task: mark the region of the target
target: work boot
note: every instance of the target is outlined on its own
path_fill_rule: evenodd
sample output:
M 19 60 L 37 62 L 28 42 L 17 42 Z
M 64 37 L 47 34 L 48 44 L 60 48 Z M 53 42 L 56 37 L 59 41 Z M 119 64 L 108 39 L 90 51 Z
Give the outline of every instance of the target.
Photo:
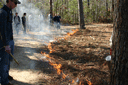
M 13 77 L 9 75 L 8 78 L 9 80 L 13 80 Z

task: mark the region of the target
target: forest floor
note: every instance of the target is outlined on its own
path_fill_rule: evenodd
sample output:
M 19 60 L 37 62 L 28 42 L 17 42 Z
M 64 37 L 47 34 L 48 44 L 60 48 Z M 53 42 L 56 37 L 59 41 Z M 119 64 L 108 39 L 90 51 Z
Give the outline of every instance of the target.
M 15 58 L 19 61 L 20 65 L 20 66 L 16 65 L 14 61 L 12 62 L 10 71 L 10 75 L 14 77 L 14 80 L 11 82 L 15 85 L 108 85 L 110 77 L 109 69 L 106 63 L 105 58 L 105 57 L 109 55 L 110 45 L 109 39 L 110 39 L 112 32 L 113 28 L 113 24 L 105 24 L 99 23 L 101 24 L 94 24 L 86 25 L 86 29 L 82 29 L 76 30 L 78 29 L 78 25 L 74 26 L 62 26 L 61 30 L 68 29 L 66 30 L 71 30 L 73 29 L 74 34 L 61 34 L 65 37 L 56 37 L 56 39 L 52 42 L 47 45 L 46 45 L 41 41 L 34 39 L 31 37 L 27 35 L 26 36 L 16 35 L 14 36 L 15 40 L 15 50 L 14 54 Z M 36 35 L 39 33 L 33 32 L 35 33 L 29 32 L 29 35 Z

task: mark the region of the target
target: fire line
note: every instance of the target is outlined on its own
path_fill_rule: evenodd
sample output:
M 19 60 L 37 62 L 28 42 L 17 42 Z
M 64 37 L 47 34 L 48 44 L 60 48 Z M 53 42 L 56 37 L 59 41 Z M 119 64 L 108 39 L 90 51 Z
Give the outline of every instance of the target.
M 65 79 L 67 75 L 63 73 L 63 71 L 61 69 L 62 65 L 60 64 L 53 63 L 49 60 L 50 59 L 51 59 L 53 58 L 49 56 L 49 55 L 42 51 L 41 54 L 42 54 L 48 58 L 50 58 L 48 59 L 46 60 L 48 60 L 50 65 L 51 65 L 57 70 L 57 74 L 60 75 L 62 75 L 62 78 Z M 64 38 L 66 40 L 68 37 L 73 35 L 78 31 L 80 30 L 77 29 L 75 30 L 71 30 L 74 32 L 70 33 L 67 33 L 67 36 L 64 37 L 63 40 Z M 48 53 L 52 53 L 56 50 L 52 47 L 52 43 L 49 43 L 48 45 L 48 49 L 51 51 Z M 86 80 L 88 83 L 88 85 L 92 85 L 91 82 Z M 74 83 L 76 81 L 74 80 L 68 80 L 72 82 L 70 83 Z M 62 39 L 62 38 L 58 38 L 59 39 L 55 38 L 56 41 L 57 39 L 58 43 L 60 39 Z M 78 83 L 80 84 L 78 85 L 84 85 L 82 84 Z
M 59 75 L 62 75 L 62 78 L 65 79 L 67 75 L 63 73 L 63 71 L 61 69 L 62 65 L 60 64 L 52 63 L 52 61 L 50 60 L 48 60 L 53 58 L 48 55 L 50 54 L 46 54 L 46 53 L 42 51 L 41 54 L 42 54 L 48 58 L 50 58 L 46 60 L 50 61 L 49 62 L 49 64 L 53 66 L 57 71 L 58 76 Z M 66 35 L 63 39 L 67 40 L 68 37 L 73 35 L 78 31 L 80 30 L 77 29 L 75 30 L 71 30 L 74 32 L 72 33 L 67 33 L 67 37 Z M 49 43 L 48 45 L 48 49 L 51 51 L 48 53 L 52 53 L 56 50 L 52 47 L 52 43 Z M 93 85 L 91 82 L 86 79 L 88 85 Z M 60 40 L 63 38 L 57 38 L 59 39 L 55 38 L 55 41 L 56 39 L 58 43 L 59 41 Z M 68 81 L 71 81 L 71 83 L 75 83 L 75 80 L 73 79 Z M 85 85 L 81 83 L 82 82 L 80 80 L 79 85 Z

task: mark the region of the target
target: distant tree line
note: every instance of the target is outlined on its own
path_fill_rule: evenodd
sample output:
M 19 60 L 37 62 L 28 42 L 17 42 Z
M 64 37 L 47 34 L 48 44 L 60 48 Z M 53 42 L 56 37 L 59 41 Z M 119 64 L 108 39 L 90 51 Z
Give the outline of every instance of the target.
M 111 22 L 113 21 L 112 14 L 113 10 L 112 12 L 112 0 L 83 0 L 83 7 L 84 15 L 85 19 L 84 19 L 86 23 L 95 22 Z M 53 15 L 57 14 L 58 12 L 62 17 L 63 22 L 67 22 L 73 24 L 78 24 L 79 20 L 78 11 L 78 1 L 76 0 L 52 0 L 53 4 L 52 3 L 53 9 Z M 32 0 L 36 7 L 38 7 L 38 8 L 46 10 L 46 13 L 49 13 L 50 9 L 50 6 L 49 1 L 51 0 Z
M 111 22 L 113 21 L 112 14 L 113 10 L 112 7 L 112 0 L 82 0 L 83 2 L 84 19 L 85 23 L 100 22 Z M 78 4 L 78 0 L 52 0 L 53 4 L 52 2 L 52 7 L 53 17 L 54 15 L 59 13 L 62 18 L 63 23 L 77 24 L 79 23 L 79 19 Z M 45 15 L 48 15 L 50 11 L 50 0 L 27 0 L 32 3 L 43 12 L 44 12 Z M 1 1 L 3 0 L 0 0 Z

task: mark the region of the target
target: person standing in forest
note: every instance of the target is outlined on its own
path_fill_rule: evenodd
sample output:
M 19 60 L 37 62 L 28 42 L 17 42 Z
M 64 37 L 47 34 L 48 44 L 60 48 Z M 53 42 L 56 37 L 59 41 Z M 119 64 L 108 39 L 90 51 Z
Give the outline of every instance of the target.
M 26 34 L 26 13 L 24 13 L 22 19 L 22 23 L 24 30 L 24 34 Z
M 15 13 L 14 19 L 15 27 L 17 34 L 18 36 L 19 30 L 20 20 L 20 16 L 19 18 L 18 13 Z
M 12 45 L 14 46 L 13 36 L 12 23 L 12 9 L 13 9 L 18 5 L 16 4 L 20 4 L 21 3 L 17 0 L 6 0 L 6 5 L 3 6 L 0 10 L 0 84 L 3 85 L 13 85 L 8 81 L 11 79 L 8 79 L 12 76 L 9 76 L 10 62 L 11 56 L 8 54 L 12 53 L 13 55 L 13 50 Z
M 60 23 L 61 17 L 58 13 L 58 15 L 55 15 L 53 19 L 54 21 L 54 26 L 58 29 L 60 29 Z

